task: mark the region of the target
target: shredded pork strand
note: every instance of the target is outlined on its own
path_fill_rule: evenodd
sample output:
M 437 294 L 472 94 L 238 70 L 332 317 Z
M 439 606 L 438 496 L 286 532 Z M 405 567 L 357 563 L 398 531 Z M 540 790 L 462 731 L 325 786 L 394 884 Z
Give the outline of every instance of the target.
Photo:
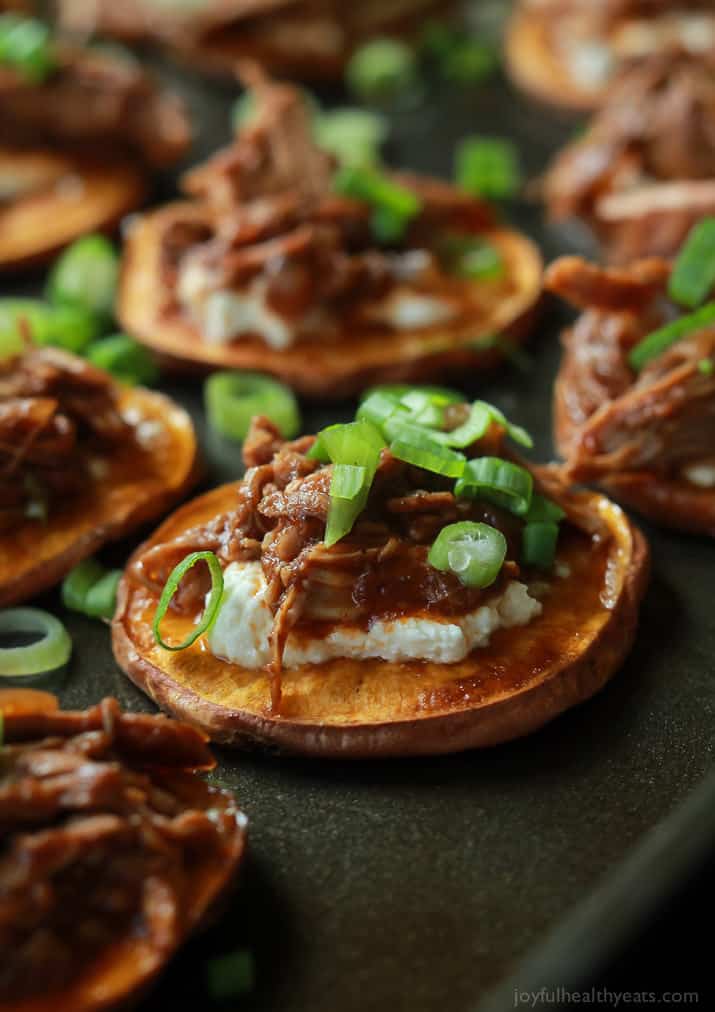
M 32 348 L 0 365 L 0 518 L 9 521 L 33 504 L 45 510 L 82 490 L 89 480 L 92 456 L 100 457 L 119 445 L 134 441 L 134 431 L 121 415 L 118 405 L 116 387 L 112 379 L 86 361 L 53 348 Z
M 4 722 L 5 743 L 0 760 L 0 948 L 13 956 L 0 965 L 0 1003 L 12 1006 L 56 994 L 72 986 L 123 943 L 139 938 L 163 960 L 176 946 L 197 914 L 186 909 L 192 875 L 201 862 L 227 860 L 241 818 L 230 795 L 212 790 L 191 773 L 215 765 L 202 734 L 187 725 L 163 717 L 122 713 L 116 700 L 108 699 L 87 711 L 6 711 Z
M 715 327 L 709 325 L 677 342 L 635 374 L 628 361 L 629 352 L 646 336 L 677 317 L 678 311 L 667 297 L 668 271 L 656 261 L 637 262 L 629 269 L 607 270 L 589 264 L 577 257 L 559 259 L 546 274 L 546 287 L 585 310 L 565 336 L 565 354 L 557 389 L 557 409 L 564 420 L 563 447 L 568 454 L 567 467 L 569 479 L 583 481 L 598 479 L 617 472 L 645 471 L 673 477 L 689 464 L 712 459 L 715 446 L 715 375 L 701 364 L 715 360 Z M 660 284 L 654 282 L 661 271 Z
M 565 148 L 554 162 L 544 181 L 545 196 L 551 215 L 557 219 L 580 217 L 589 222 L 607 245 L 612 263 L 628 264 L 647 253 L 669 255 L 676 251 L 692 224 L 715 208 L 715 51 L 698 54 L 670 50 L 635 62 L 619 75 L 601 112 L 595 117 L 585 135 Z

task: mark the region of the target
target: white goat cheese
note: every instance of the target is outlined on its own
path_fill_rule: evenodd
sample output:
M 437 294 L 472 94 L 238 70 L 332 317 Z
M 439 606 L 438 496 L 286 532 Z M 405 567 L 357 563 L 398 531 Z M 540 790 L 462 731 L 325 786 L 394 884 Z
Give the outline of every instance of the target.
M 318 664 L 337 658 L 367 659 L 380 658 L 389 661 L 427 660 L 442 663 L 454 663 L 463 659 L 475 648 L 487 645 L 496 629 L 525 625 L 542 611 L 542 603 L 531 597 L 525 584 L 513 580 L 502 593 L 471 613 L 447 619 L 415 617 L 373 621 L 369 629 L 346 623 L 333 626 L 327 636 L 321 639 L 290 634 L 284 654 L 284 667 L 292 668 L 307 664 Z M 208 636 L 209 647 L 215 656 L 251 669 L 263 667 L 270 661 L 269 638 L 273 617 L 265 598 L 267 586 L 260 562 L 229 564 L 224 573 L 224 594 L 219 614 Z

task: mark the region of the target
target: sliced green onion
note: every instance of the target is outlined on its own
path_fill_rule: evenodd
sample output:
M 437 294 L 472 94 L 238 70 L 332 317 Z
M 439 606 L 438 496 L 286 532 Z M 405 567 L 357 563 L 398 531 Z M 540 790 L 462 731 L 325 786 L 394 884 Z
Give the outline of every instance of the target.
M 698 363 L 698 371 L 703 375 L 708 376 L 712 375 L 712 374 L 715 369 L 715 364 L 712 359 L 701 359 Z
M 715 286 L 715 218 L 710 217 L 702 220 L 692 228 L 674 264 L 669 283 L 669 294 L 672 300 L 692 310 L 704 303 Z
M 92 558 L 88 558 L 76 565 L 64 579 L 61 586 L 61 597 L 63 605 L 70 610 L 84 613 L 86 597 L 91 587 L 103 577 L 106 571 L 104 567 L 96 560 Z
M 486 199 L 501 200 L 513 198 L 522 186 L 518 154 L 515 145 L 510 141 L 494 138 L 468 137 L 461 142 L 457 150 L 456 159 L 456 178 L 458 186 L 467 192 Z
M 368 472 L 365 466 L 346 464 L 335 464 L 330 487 L 330 496 L 350 501 L 358 497 L 365 487 L 367 480 Z
M 390 451 L 394 457 L 407 463 L 425 470 L 448 477 L 459 478 L 463 474 L 466 461 L 464 455 L 450 449 L 439 442 L 428 432 L 413 425 L 398 423 L 391 428 Z
M 499 251 L 494 247 L 486 243 L 474 244 L 472 249 L 463 253 L 456 267 L 457 276 L 470 280 L 497 280 L 503 278 L 505 270 L 504 262 Z
M 293 438 L 301 428 L 300 414 L 297 402 L 291 390 L 279 382 L 259 373 L 244 371 L 228 371 L 214 373 L 204 384 L 204 401 L 209 423 L 213 428 L 227 438 L 238 441 L 244 439 L 249 429 L 252 418 L 257 415 L 264 415 L 276 424 L 284 438 Z
M 117 589 L 122 575 L 120 570 L 109 571 L 94 559 L 87 559 L 75 566 L 62 583 L 61 594 L 63 604 L 67 608 L 93 618 L 111 619 L 115 613 Z
M 40 639 L 28 645 L 13 647 L 0 647 L 0 676 L 21 677 L 37 675 L 56 670 L 67 663 L 71 655 L 72 643 L 66 629 L 59 620 L 47 612 L 34 608 L 14 608 L 0 611 L 0 636 L 17 636 L 40 635 Z
M 370 388 L 361 395 L 361 402 L 377 392 L 400 399 L 414 391 L 428 394 L 434 398 L 436 403 L 446 405 L 452 403 L 460 403 L 464 402 L 464 395 L 455 390 L 446 387 L 431 385 L 424 385 L 416 386 L 408 384 L 384 384 Z
M 249 992 L 255 987 L 255 971 L 253 957 L 249 951 L 242 950 L 226 955 L 213 958 L 207 962 L 206 967 L 207 987 L 210 997 L 219 1001 L 234 998 Z
M 34 18 L 22 17 L 8 13 L 0 16 L 0 65 L 6 65 L 17 71 L 28 80 L 34 83 L 41 83 L 54 71 L 56 64 L 50 29 L 46 24 Z
M 559 534 L 558 524 L 551 522 L 529 522 L 522 530 L 522 562 L 526 565 L 532 565 L 538 568 L 549 569 L 553 566 Z
M 490 410 L 494 422 L 503 427 L 507 434 L 513 441 L 519 445 L 529 449 L 533 447 L 533 441 L 529 433 L 522 427 L 510 422 L 500 410 L 494 406 L 481 401 L 476 401 L 475 404 L 482 404 Z
M 456 25 L 446 22 L 429 22 L 421 32 L 421 50 L 426 57 L 434 62 L 441 75 L 448 80 L 464 84 L 479 83 L 494 72 L 498 65 L 499 58 L 497 49 L 489 43 L 475 38 Z
M 485 523 L 459 522 L 443 528 L 431 548 L 428 557 L 429 564 L 439 571 L 445 572 L 450 571 L 467 587 L 485 588 L 493 584 L 502 568 L 507 552 L 507 542 L 501 531 Z
M 401 404 L 399 396 L 377 388 L 366 396 L 359 406 L 356 415 L 356 419 L 364 419 L 375 425 L 382 430 L 385 424 L 390 418 L 399 413 L 407 419 L 409 415 L 409 410 Z
M 314 137 L 319 146 L 334 155 L 341 164 L 350 166 L 369 167 L 378 165 L 380 161 L 380 148 L 388 133 L 388 124 L 384 117 L 376 113 L 365 109 L 345 107 L 321 113 L 314 121 Z
M 119 256 L 113 244 L 102 234 L 85 235 L 70 245 L 59 257 L 52 268 L 47 285 L 47 297 L 56 304 L 77 306 L 109 320 L 113 315 L 119 271 Z
M 497 457 L 480 457 L 467 462 L 463 475 L 455 486 L 455 495 L 464 497 L 484 499 L 506 509 L 518 516 L 524 516 L 528 513 L 533 493 L 533 479 L 531 473 L 521 466 Z
M 563 520 L 566 515 L 564 510 L 557 504 L 538 493 L 533 493 L 530 506 L 526 519 L 527 523 L 551 523 L 558 524 Z
M 198 551 L 188 555 L 174 568 L 165 585 L 158 604 L 152 627 L 156 642 L 166 650 L 180 651 L 189 647 L 201 636 L 210 630 L 219 612 L 224 586 L 223 575 L 219 561 L 212 551 Z M 180 644 L 172 645 L 165 642 L 160 631 L 160 625 L 184 576 L 193 566 L 202 561 L 206 563 L 211 579 L 211 588 L 208 601 L 200 620 L 188 637 Z
M 95 315 L 77 306 L 62 305 L 52 306 L 34 298 L 0 298 L 0 332 L 8 335 L 8 342 L 13 334 L 22 339 L 21 321 L 26 321 L 33 342 L 42 346 L 49 345 L 56 346 L 79 354 L 101 333 L 101 324 Z
M 640 371 L 647 363 L 656 358 L 678 341 L 715 323 L 715 301 L 712 301 L 691 314 L 682 317 L 650 334 L 638 343 L 629 354 L 629 363 L 635 371 Z
M 366 203 L 372 207 L 373 211 L 371 222 L 374 234 L 379 241 L 388 242 L 397 242 L 402 238 L 408 225 L 420 212 L 422 207 L 420 199 L 412 190 L 395 182 L 386 175 L 373 168 L 346 165 L 339 169 L 334 178 L 334 189 L 345 196 Z
M 365 506 L 385 442 L 378 428 L 365 418 L 351 423 L 334 425 L 322 430 L 308 456 L 324 461 L 332 461 L 335 467 L 330 489 L 330 502 L 324 542 L 329 547 L 347 535 Z
M 0 333 L 0 361 L 12 358 L 22 353 L 24 348 L 24 343 L 20 334 L 14 331 L 5 331 Z
M 91 617 L 110 619 L 115 615 L 117 591 L 122 575 L 122 570 L 112 570 L 104 574 L 90 589 L 87 595 L 85 603 L 86 613 Z
M 364 101 L 389 101 L 414 89 L 418 80 L 417 63 L 414 51 L 405 43 L 391 38 L 379 38 L 367 43 L 356 50 L 348 63 L 346 71 L 346 81 L 349 88 L 357 97 Z
M 482 402 L 477 401 L 471 406 L 469 418 L 463 423 L 451 431 L 440 434 L 440 440 L 446 445 L 461 448 L 468 447 L 485 435 L 492 424 L 492 413 L 489 407 Z
M 115 334 L 92 343 L 86 350 L 86 357 L 96 366 L 105 370 L 118 379 L 130 385 L 140 384 L 149 385 L 156 382 L 159 377 L 159 370 L 154 355 L 145 347 L 124 334 Z

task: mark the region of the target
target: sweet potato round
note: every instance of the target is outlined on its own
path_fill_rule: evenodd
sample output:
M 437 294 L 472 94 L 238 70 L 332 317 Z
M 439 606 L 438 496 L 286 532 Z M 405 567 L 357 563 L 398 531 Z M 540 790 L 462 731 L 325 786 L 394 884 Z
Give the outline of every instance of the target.
M 270 745 L 286 752 L 329 758 L 359 758 L 437 754 L 496 744 L 528 733 L 598 691 L 617 670 L 632 643 L 648 572 L 648 550 L 645 540 L 619 507 L 596 493 L 576 493 L 572 503 L 605 522 L 612 535 L 608 547 L 569 527 L 561 554 L 569 566 L 569 575 L 555 578 L 542 614 L 525 627 L 497 632 L 489 645 L 456 664 L 339 660 L 282 672 L 283 697 L 279 716 L 270 712 L 269 678 L 264 671 L 248 670 L 216 659 L 199 641 L 188 650 L 171 654 L 156 645 L 150 628 L 158 600 L 127 571 L 121 583 L 112 634 L 115 657 L 128 676 L 164 709 L 202 728 L 213 740 L 232 746 Z M 137 554 L 231 508 L 236 486 L 227 484 L 187 504 L 167 519 Z M 164 619 L 169 636 L 181 637 L 191 622 L 172 614 Z
M 123 411 L 131 411 L 141 423 L 153 429 L 148 446 L 149 469 L 136 467 L 136 451 L 133 445 L 121 448 L 112 457 L 107 475 L 94 479 L 86 493 L 58 506 L 45 523 L 29 520 L 12 530 L 0 533 L 0 607 L 16 604 L 53 586 L 76 564 L 92 554 L 108 541 L 119 538 L 144 523 L 158 517 L 178 501 L 198 477 L 197 443 L 191 420 L 186 412 L 161 393 L 139 388 L 122 391 L 120 402 Z
M 273 350 L 258 338 L 242 339 L 221 346 L 204 343 L 190 321 L 166 305 L 166 295 L 159 278 L 161 236 L 168 223 L 177 220 L 196 222 L 202 220 L 202 210 L 190 204 L 174 204 L 142 217 L 131 230 L 125 246 L 118 299 L 118 314 L 125 330 L 178 366 L 249 369 L 268 372 L 303 394 L 321 397 L 342 397 L 357 393 L 375 382 L 434 379 L 437 375 L 465 369 L 487 369 L 504 358 L 499 346 L 473 347 L 480 337 L 499 334 L 516 343 L 526 335 L 541 294 L 542 261 L 532 241 L 514 231 L 499 228 L 483 234 L 485 239 L 499 249 L 506 265 L 506 281 L 496 289 L 492 305 L 486 306 L 482 317 L 451 331 L 444 325 L 414 333 L 372 332 L 368 335 L 353 334 L 333 344 L 305 339 L 282 351 Z
M 49 170 L 61 166 L 62 177 L 56 185 L 49 185 L 0 207 L 0 272 L 10 272 L 47 262 L 61 248 L 87 232 L 112 230 L 124 215 L 140 206 L 146 196 L 147 184 L 144 172 L 137 165 L 121 159 L 100 163 L 84 155 L 49 152 L 40 150 L 27 151 L 0 147 L 0 171 L 9 176 L 13 174 L 21 175 L 29 164 L 36 171 L 41 170 L 44 162 Z
M 518 5 L 508 24 L 505 41 L 505 57 L 507 70 L 514 83 L 521 89 L 541 102 L 572 112 L 587 112 L 598 108 L 602 103 L 606 92 L 605 88 L 584 88 L 577 83 L 551 45 L 548 20 L 545 16 L 528 10 L 522 5 Z

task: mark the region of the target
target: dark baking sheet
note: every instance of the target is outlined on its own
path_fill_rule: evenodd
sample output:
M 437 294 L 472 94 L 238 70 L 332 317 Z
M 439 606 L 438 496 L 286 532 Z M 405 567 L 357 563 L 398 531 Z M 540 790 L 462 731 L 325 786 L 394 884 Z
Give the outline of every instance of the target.
M 204 959 L 239 946 L 253 950 L 258 971 L 254 992 L 229 1006 L 264 1012 L 358 1012 L 393 1010 L 456 1012 L 514 1007 L 514 988 L 577 984 L 653 909 L 708 847 L 715 835 L 715 783 L 695 787 L 712 766 L 715 634 L 712 612 L 715 547 L 711 542 L 651 531 L 655 570 L 635 648 L 626 666 L 603 693 L 532 737 L 494 750 L 436 759 L 363 763 L 323 763 L 223 752 L 213 780 L 235 789 L 250 820 L 250 851 L 239 889 L 221 919 L 202 937 L 189 945 L 145 1004 L 146 1009 L 208 1007 L 203 980 Z M 528 173 L 536 174 L 576 126 L 527 102 L 497 78 L 491 85 L 462 92 L 438 88 L 426 103 L 396 111 L 389 159 L 396 164 L 449 176 L 454 143 L 467 131 L 510 135 L 518 141 Z M 492 378 L 465 378 L 464 391 L 492 399 L 536 436 L 535 460 L 550 457 L 550 392 L 557 363 L 560 311 L 548 306 L 531 344 L 531 367 L 526 373 L 512 368 Z M 85 706 L 110 693 L 135 710 L 152 707 L 115 667 L 106 627 L 67 614 L 76 652 L 60 696 L 67 706 Z M 201 128 L 194 158 L 225 140 L 231 92 L 187 75 L 172 75 L 189 99 Z M 240 474 L 240 449 L 207 435 L 202 422 L 199 387 L 186 380 L 162 384 L 195 414 L 210 467 L 209 484 Z M 573 248 L 574 236 L 543 228 L 538 208 L 517 204 L 510 215 L 541 243 L 547 257 Z M 303 404 L 305 430 L 352 414 L 353 404 L 330 407 Z M 123 559 L 131 543 L 104 553 L 114 563 Z M 39 602 L 62 612 L 56 594 Z

